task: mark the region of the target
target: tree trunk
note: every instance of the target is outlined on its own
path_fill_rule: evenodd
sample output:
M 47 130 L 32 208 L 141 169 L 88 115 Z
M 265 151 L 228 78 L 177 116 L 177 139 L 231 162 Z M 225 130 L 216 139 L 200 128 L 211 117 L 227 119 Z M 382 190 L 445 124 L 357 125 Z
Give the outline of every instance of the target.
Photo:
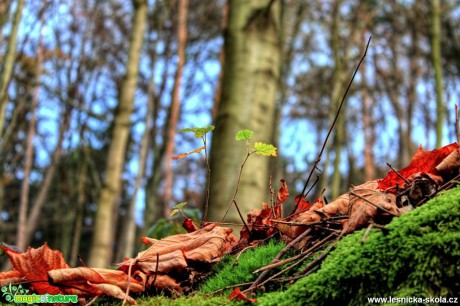
M 336 0 L 333 5 L 333 15 L 331 36 L 331 47 L 334 60 L 333 83 L 333 87 L 331 95 L 331 103 L 334 107 L 330 108 L 334 115 L 338 110 L 340 102 L 340 97 L 342 89 L 342 60 L 340 56 L 340 38 L 339 34 L 340 20 L 340 14 L 341 0 Z M 346 108 L 342 108 L 342 112 L 339 116 L 334 129 L 334 150 L 335 154 L 332 179 L 331 184 L 331 198 L 334 199 L 340 194 L 341 179 L 341 173 L 340 169 L 341 161 L 342 148 L 345 136 L 345 118 Z
M 7 46 L 7 50 L 5 58 L 3 62 L 3 69 L 0 78 L 0 136 L 4 135 L 3 134 L 3 129 L 5 118 L 6 111 L 6 107 L 8 102 L 8 86 L 13 72 L 13 68 L 15 60 L 16 48 L 18 29 L 20 23 L 22 11 L 25 1 L 23 0 L 18 0 L 17 8 L 14 17 L 12 24 L 12 27 L 9 40 Z
M 144 173 L 148 152 L 150 135 L 152 127 L 153 112 L 154 106 L 154 83 L 155 85 L 154 76 L 154 68 L 152 68 L 152 74 L 148 89 L 147 110 L 145 120 L 145 130 L 141 141 L 140 148 L 138 170 L 134 187 L 134 190 L 128 208 L 128 214 L 123 224 L 123 229 L 120 237 L 120 246 L 116 257 L 117 261 L 127 257 L 132 257 L 134 252 L 136 233 L 135 210 L 138 191 L 141 186 L 142 180 Z
M 222 96 L 216 121 L 216 128 L 213 134 L 210 160 L 211 176 L 209 221 L 220 221 L 229 205 L 236 187 L 238 176 L 238 170 L 246 152 L 245 144 L 235 142 L 235 135 L 238 130 L 247 128 L 255 132 L 255 141 L 272 142 L 273 131 L 271 127 L 273 123 L 275 106 L 278 90 L 280 74 L 281 48 L 280 33 L 281 11 L 281 0 L 267 0 L 263 1 L 249 0 L 231 0 L 229 4 L 228 26 L 225 38 L 225 59 Z M 239 188 L 237 201 L 244 216 L 250 209 L 260 206 L 261 201 L 268 201 L 269 158 L 264 157 L 254 157 L 246 164 Z M 227 216 L 227 222 L 241 222 L 234 208 Z
M 73 230 L 71 247 L 69 265 L 73 267 L 77 265 L 77 259 L 80 246 L 80 242 L 83 225 L 84 210 L 85 200 L 85 186 L 87 186 L 88 168 L 88 149 L 85 144 L 80 150 L 80 156 L 81 164 L 79 165 L 79 169 L 77 181 L 77 198 L 75 218 L 73 226 Z M 82 131 L 79 136 L 82 138 L 84 134 Z
M 445 114 L 445 110 L 443 98 L 443 81 L 442 68 L 441 45 L 441 31 L 440 8 L 440 0 L 431 0 L 432 21 L 431 30 L 432 33 L 431 48 L 432 63 L 434 68 L 435 87 L 436 99 L 436 147 L 440 148 L 442 144 L 444 120 Z
M 52 184 L 52 181 L 54 177 L 62 151 L 62 145 L 64 138 L 64 136 L 69 127 L 72 110 L 70 107 L 66 107 L 63 116 L 63 121 L 60 127 L 56 147 L 51 158 L 51 162 L 45 172 L 44 178 L 40 188 L 37 196 L 33 203 L 32 209 L 30 214 L 27 220 L 27 232 L 25 241 L 23 246 L 18 244 L 18 246 L 23 248 L 29 245 L 33 235 L 37 229 L 42 208 L 45 203 L 47 196 Z
M 375 125 L 373 113 L 374 111 L 374 102 L 373 97 L 369 96 L 367 79 L 366 77 L 367 67 L 365 62 L 363 61 L 361 71 L 361 85 L 362 107 L 362 122 L 363 126 L 364 146 L 364 181 L 369 181 L 375 179 L 376 174 L 375 167 L 374 148 L 376 136 L 375 135 Z M 362 41 L 365 42 L 366 41 L 365 37 L 366 31 L 362 31 Z
M 173 179 L 172 158 L 174 154 L 176 129 L 177 129 L 177 123 L 179 118 L 180 104 L 180 88 L 182 80 L 182 73 L 185 62 L 185 52 L 187 40 L 187 20 L 188 0 L 178 0 L 178 22 L 177 26 L 178 48 L 177 52 L 178 58 L 177 68 L 175 76 L 172 94 L 170 115 L 167 130 L 165 158 L 165 178 L 163 200 L 163 216 L 168 217 L 170 213 L 170 203 L 172 199 Z
M 40 87 L 41 72 L 43 63 L 43 34 L 40 32 L 39 42 L 37 50 L 37 60 L 35 74 L 35 82 L 31 102 L 30 112 L 31 118 L 29 123 L 26 141 L 25 163 L 24 168 L 24 177 L 21 184 L 21 188 L 19 212 L 17 235 L 17 246 L 21 249 L 25 250 L 27 237 L 27 215 L 29 199 L 29 191 L 30 187 L 29 183 L 31 170 L 32 170 L 34 145 L 33 141 L 36 133 L 38 98 Z
M 96 267 L 104 267 L 109 265 L 112 256 L 113 236 L 113 216 L 114 208 L 120 186 L 120 182 L 122 171 L 124 167 L 126 147 L 131 124 L 130 119 L 133 107 L 133 103 L 137 82 L 137 77 L 139 70 L 139 61 L 147 15 L 147 0 L 133 0 L 134 11 L 133 24 L 128 56 L 128 61 L 126 67 L 126 74 L 121 88 L 120 97 L 115 116 L 113 130 L 108 155 L 104 183 L 98 201 L 98 206 L 95 218 L 95 224 L 90 253 L 89 266 Z

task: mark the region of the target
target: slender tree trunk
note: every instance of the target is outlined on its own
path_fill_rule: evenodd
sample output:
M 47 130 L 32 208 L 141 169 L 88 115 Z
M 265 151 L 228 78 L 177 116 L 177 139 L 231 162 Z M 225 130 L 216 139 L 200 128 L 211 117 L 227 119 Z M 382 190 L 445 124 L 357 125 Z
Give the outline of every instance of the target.
M 159 189 L 162 175 L 162 170 L 161 168 L 164 157 L 166 142 L 164 141 L 160 144 L 156 141 L 152 141 L 150 151 L 151 149 L 153 160 L 153 165 L 150 176 L 147 180 L 145 205 L 144 216 L 144 229 L 148 230 L 155 222 L 156 220 L 160 218 L 162 209 L 158 204 Z M 151 135 L 151 139 L 156 139 L 160 130 L 157 126 L 157 121 L 160 109 L 160 101 L 162 101 L 165 90 L 168 77 L 169 66 L 171 61 L 171 39 L 172 35 L 166 35 L 165 52 L 164 50 L 165 63 L 162 75 L 162 81 L 159 87 L 158 94 L 155 95 L 154 102 L 154 110 Z M 163 135 L 162 139 L 165 140 L 166 136 L 166 128 L 162 131 Z M 152 58 L 152 62 L 156 61 Z
M 43 37 L 41 31 L 39 41 L 37 52 L 37 59 L 35 75 L 35 82 L 31 102 L 30 112 L 31 120 L 30 118 L 26 142 L 25 164 L 24 169 L 24 177 L 21 184 L 21 188 L 19 212 L 17 235 L 17 246 L 24 250 L 27 245 L 26 243 L 27 237 L 27 215 L 29 199 L 30 181 L 30 174 L 32 169 L 34 145 L 33 141 L 36 133 L 38 99 L 40 88 L 40 83 L 43 60 Z
M 224 70 L 225 56 L 225 49 L 223 44 L 219 53 L 219 57 L 220 71 L 219 71 L 217 84 L 213 99 L 212 118 L 212 123 L 216 120 L 222 93 L 223 74 Z M 223 9 L 223 17 L 221 25 L 221 29 L 222 33 L 225 33 L 227 27 L 228 19 L 228 2 L 225 2 Z
M 333 80 L 333 87 L 331 97 L 331 102 L 334 107 L 330 109 L 334 113 L 337 111 L 340 103 L 340 99 L 342 84 L 342 60 L 340 56 L 340 38 L 339 34 L 340 20 L 340 14 L 341 0 L 334 1 L 332 14 L 333 14 L 331 37 L 331 47 L 333 54 L 335 66 L 334 65 Z M 333 200 L 340 194 L 341 178 L 341 173 L 340 168 L 341 162 L 342 148 L 345 136 L 345 115 L 346 109 L 343 109 L 342 112 L 338 118 L 335 128 L 334 135 L 334 149 L 335 155 L 331 187 L 331 196 Z
M 62 150 L 62 145 L 64 138 L 64 136 L 67 131 L 69 127 L 72 110 L 73 108 L 67 107 L 63 115 L 63 122 L 61 126 L 59 131 L 58 138 L 55 150 L 51 158 L 51 162 L 47 169 L 46 169 L 44 178 L 38 194 L 35 200 L 34 200 L 30 215 L 27 220 L 27 232 L 25 241 L 23 245 L 17 245 L 21 248 L 28 246 L 37 228 L 42 208 L 45 203 L 49 191 L 51 187 L 53 178 L 55 173 L 61 156 Z
M 441 147 L 442 143 L 443 133 L 443 129 L 445 114 L 445 108 L 443 98 L 443 82 L 442 67 L 441 44 L 441 29 L 440 6 L 440 0 L 431 0 L 432 21 L 431 30 L 432 34 L 431 49 L 432 62 L 434 69 L 434 75 L 436 98 L 436 147 Z
M 369 96 L 367 80 L 366 75 L 367 69 L 366 63 L 363 61 L 361 71 L 361 84 L 362 106 L 362 122 L 363 126 L 364 146 L 364 181 L 369 181 L 375 179 L 376 174 L 375 167 L 374 151 L 375 139 L 375 126 L 374 122 L 373 113 L 374 108 L 373 106 L 374 102 L 373 97 Z M 364 42 L 366 41 L 365 37 L 366 31 L 363 31 L 362 40 Z
M 172 159 L 174 152 L 176 131 L 180 108 L 180 88 L 182 80 L 182 73 L 185 62 L 185 54 L 187 38 L 187 20 L 188 0 L 178 0 L 178 22 L 177 26 L 178 48 L 178 61 L 172 94 L 171 109 L 167 134 L 165 157 L 165 179 L 163 199 L 163 213 L 164 217 L 168 217 L 170 213 L 170 203 L 172 199 L 173 179 Z
M 131 116 L 139 69 L 139 62 L 147 16 L 147 0 L 133 0 L 134 11 L 133 24 L 128 56 L 128 61 L 126 67 L 126 74 L 121 88 L 120 97 L 115 118 L 113 133 L 111 139 L 107 161 L 104 183 L 99 197 L 94 230 L 91 246 L 89 265 L 93 267 L 105 267 L 110 263 L 112 255 L 113 237 L 113 216 L 115 204 L 120 184 L 121 175 L 125 162 L 125 157 L 126 147 L 131 125 L 130 118 Z
M 80 246 L 80 242 L 83 224 L 84 211 L 85 197 L 86 192 L 84 187 L 87 186 L 88 168 L 88 158 L 87 147 L 85 146 L 79 150 L 81 151 L 80 155 L 81 163 L 79 167 L 79 171 L 77 181 L 77 198 L 75 218 L 73 228 L 72 242 L 71 245 L 70 258 L 69 262 L 70 266 L 76 266 L 77 262 L 78 254 Z M 83 134 L 81 131 L 80 135 L 80 139 L 82 139 Z
M 7 50 L 5 58 L 3 62 L 3 68 L 2 72 L 0 76 L 0 136 L 4 135 L 3 134 L 3 129 L 5 118 L 6 111 L 6 107 L 8 102 L 8 85 L 12 76 L 15 59 L 18 28 L 20 23 L 21 17 L 22 12 L 25 1 L 23 0 L 18 0 L 17 8 L 14 17 L 12 24 L 12 27 L 9 40 L 7 46 Z
M 148 153 L 150 135 L 152 127 L 153 112 L 154 106 L 154 95 L 153 97 L 155 83 L 154 78 L 154 68 L 152 68 L 152 74 L 148 89 L 147 110 L 145 120 L 145 130 L 141 142 L 140 147 L 138 171 L 135 182 L 133 194 L 132 194 L 128 209 L 128 214 L 124 223 L 123 224 L 123 229 L 121 233 L 120 246 L 117 256 L 116 257 L 118 261 L 126 257 L 132 257 L 134 252 L 136 233 L 135 210 L 138 191 L 141 185 Z
M 238 130 L 246 128 L 255 131 L 255 141 L 271 142 L 273 138 L 273 129 L 269 127 L 273 124 L 275 105 L 277 97 L 280 75 L 281 47 L 281 0 L 231 0 L 229 4 L 228 26 L 225 37 L 225 59 L 222 96 L 216 121 L 216 128 L 213 134 L 210 161 L 210 166 L 212 170 L 211 178 L 209 216 L 209 221 L 220 221 L 230 203 L 238 178 L 238 170 L 245 155 L 245 144 L 235 142 L 235 135 Z M 244 216 L 255 205 L 268 200 L 268 186 L 270 159 L 261 157 L 254 157 L 246 165 L 241 179 L 237 201 Z M 226 221 L 241 223 L 235 209 L 231 209 Z

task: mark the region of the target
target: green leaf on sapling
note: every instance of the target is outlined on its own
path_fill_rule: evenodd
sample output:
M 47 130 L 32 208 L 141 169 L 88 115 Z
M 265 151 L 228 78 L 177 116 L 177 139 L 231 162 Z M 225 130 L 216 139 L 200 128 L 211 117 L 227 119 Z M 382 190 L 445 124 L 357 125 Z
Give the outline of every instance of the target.
M 250 140 L 252 137 L 254 133 L 253 131 L 246 129 L 238 131 L 235 137 L 235 138 L 237 141 L 244 140 Z
M 254 145 L 254 147 L 255 153 L 260 155 L 267 156 L 276 156 L 276 147 L 273 146 L 273 145 L 260 142 L 256 142 Z
M 179 133 L 192 132 L 193 132 L 195 137 L 199 139 L 200 138 L 201 138 L 206 134 L 211 131 L 213 131 L 215 127 L 213 125 L 210 125 L 203 127 L 185 128 L 178 131 Z

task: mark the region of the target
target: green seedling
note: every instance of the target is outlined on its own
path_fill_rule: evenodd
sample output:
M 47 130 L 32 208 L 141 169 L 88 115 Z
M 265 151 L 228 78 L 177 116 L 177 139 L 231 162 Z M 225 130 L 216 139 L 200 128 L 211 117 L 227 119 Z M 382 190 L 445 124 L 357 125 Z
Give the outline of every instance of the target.
M 203 143 L 203 146 L 195 149 L 189 152 L 178 155 L 172 158 L 175 160 L 184 158 L 191 154 L 197 153 L 202 157 L 206 164 L 207 170 L 206 199 L 202 222 L 207 222 L 207 215 L 209 203 L 210 178 L 211 172 L 208 156 L 207 145 L 207 136 L 206 138 L 207 133 L 213 131 L 215 127 L 213 125 L 209 125 L 204 127 L 185 128 L 178 131 L 180 133 L 193 132 L 196 139 L 201 139 Z
M 246 155 L 241 165 L 236 187 L 235 192 L 229 205 L 221 221 L 222 223 L 225 218 L 230 208 L 234 204 L 242 221 L 248 232 L 250 232 L 238 206 L 236 199 L 239 189 L 240 182 L 242 175 L 244 167 L 250 156 L 254 154 L 265 156 L 276 156 L 276 148 L 272 144 L 268 144 L 261 142 L 255 142 L 252 147 L 250 141 L 254 135 L 253 131 L 246 129 L 237 132 L 235 138 L 238 142 L 244 140 L 246 143 L 246 148 L 247 150 Z

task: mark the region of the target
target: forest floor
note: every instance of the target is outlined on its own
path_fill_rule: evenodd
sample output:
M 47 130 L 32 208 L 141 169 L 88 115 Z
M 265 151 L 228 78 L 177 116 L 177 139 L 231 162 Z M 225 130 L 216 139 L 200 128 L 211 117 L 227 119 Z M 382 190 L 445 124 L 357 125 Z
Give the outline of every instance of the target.
M 372 229 L 362 244 L 366 229 L 357 231 L 342 238 L 316 271 L 292 284 L 274 281 L 255 293 L 258 305 L 333 305 L 340 302 L 350 305 L 362 305 L 368 303 L 368 298 L 375 298 L 391 296 L 397 298 L 411 297 L 426 298 L 460 298 L 460 186 L 439 195 L 424 205 L 393 220 L 385 227 L 386 230 Z M 246 251 L 237 261 L 235 256 L 228 255 L 214 267 L 212 276 L 204 282 L 198 285 L 191 295 L 172 298 L 164 296 L 138 298 L 137 302 L 141 305 L 225 305 L 230 303 L 228 296 L 233 290 L 230 286 L 254 281 L 258 276 L 252 272 L 266 265 L 285 245 L 271 240 L 265 245 Z M 298 269 L 299 271 L 328 249 L 326 248 L 313 254 Z M 284 280 L 294 273 L 290 271 L 279 278 Z M 273 274 L 282 270 L 283 266 L 271 272 Z

